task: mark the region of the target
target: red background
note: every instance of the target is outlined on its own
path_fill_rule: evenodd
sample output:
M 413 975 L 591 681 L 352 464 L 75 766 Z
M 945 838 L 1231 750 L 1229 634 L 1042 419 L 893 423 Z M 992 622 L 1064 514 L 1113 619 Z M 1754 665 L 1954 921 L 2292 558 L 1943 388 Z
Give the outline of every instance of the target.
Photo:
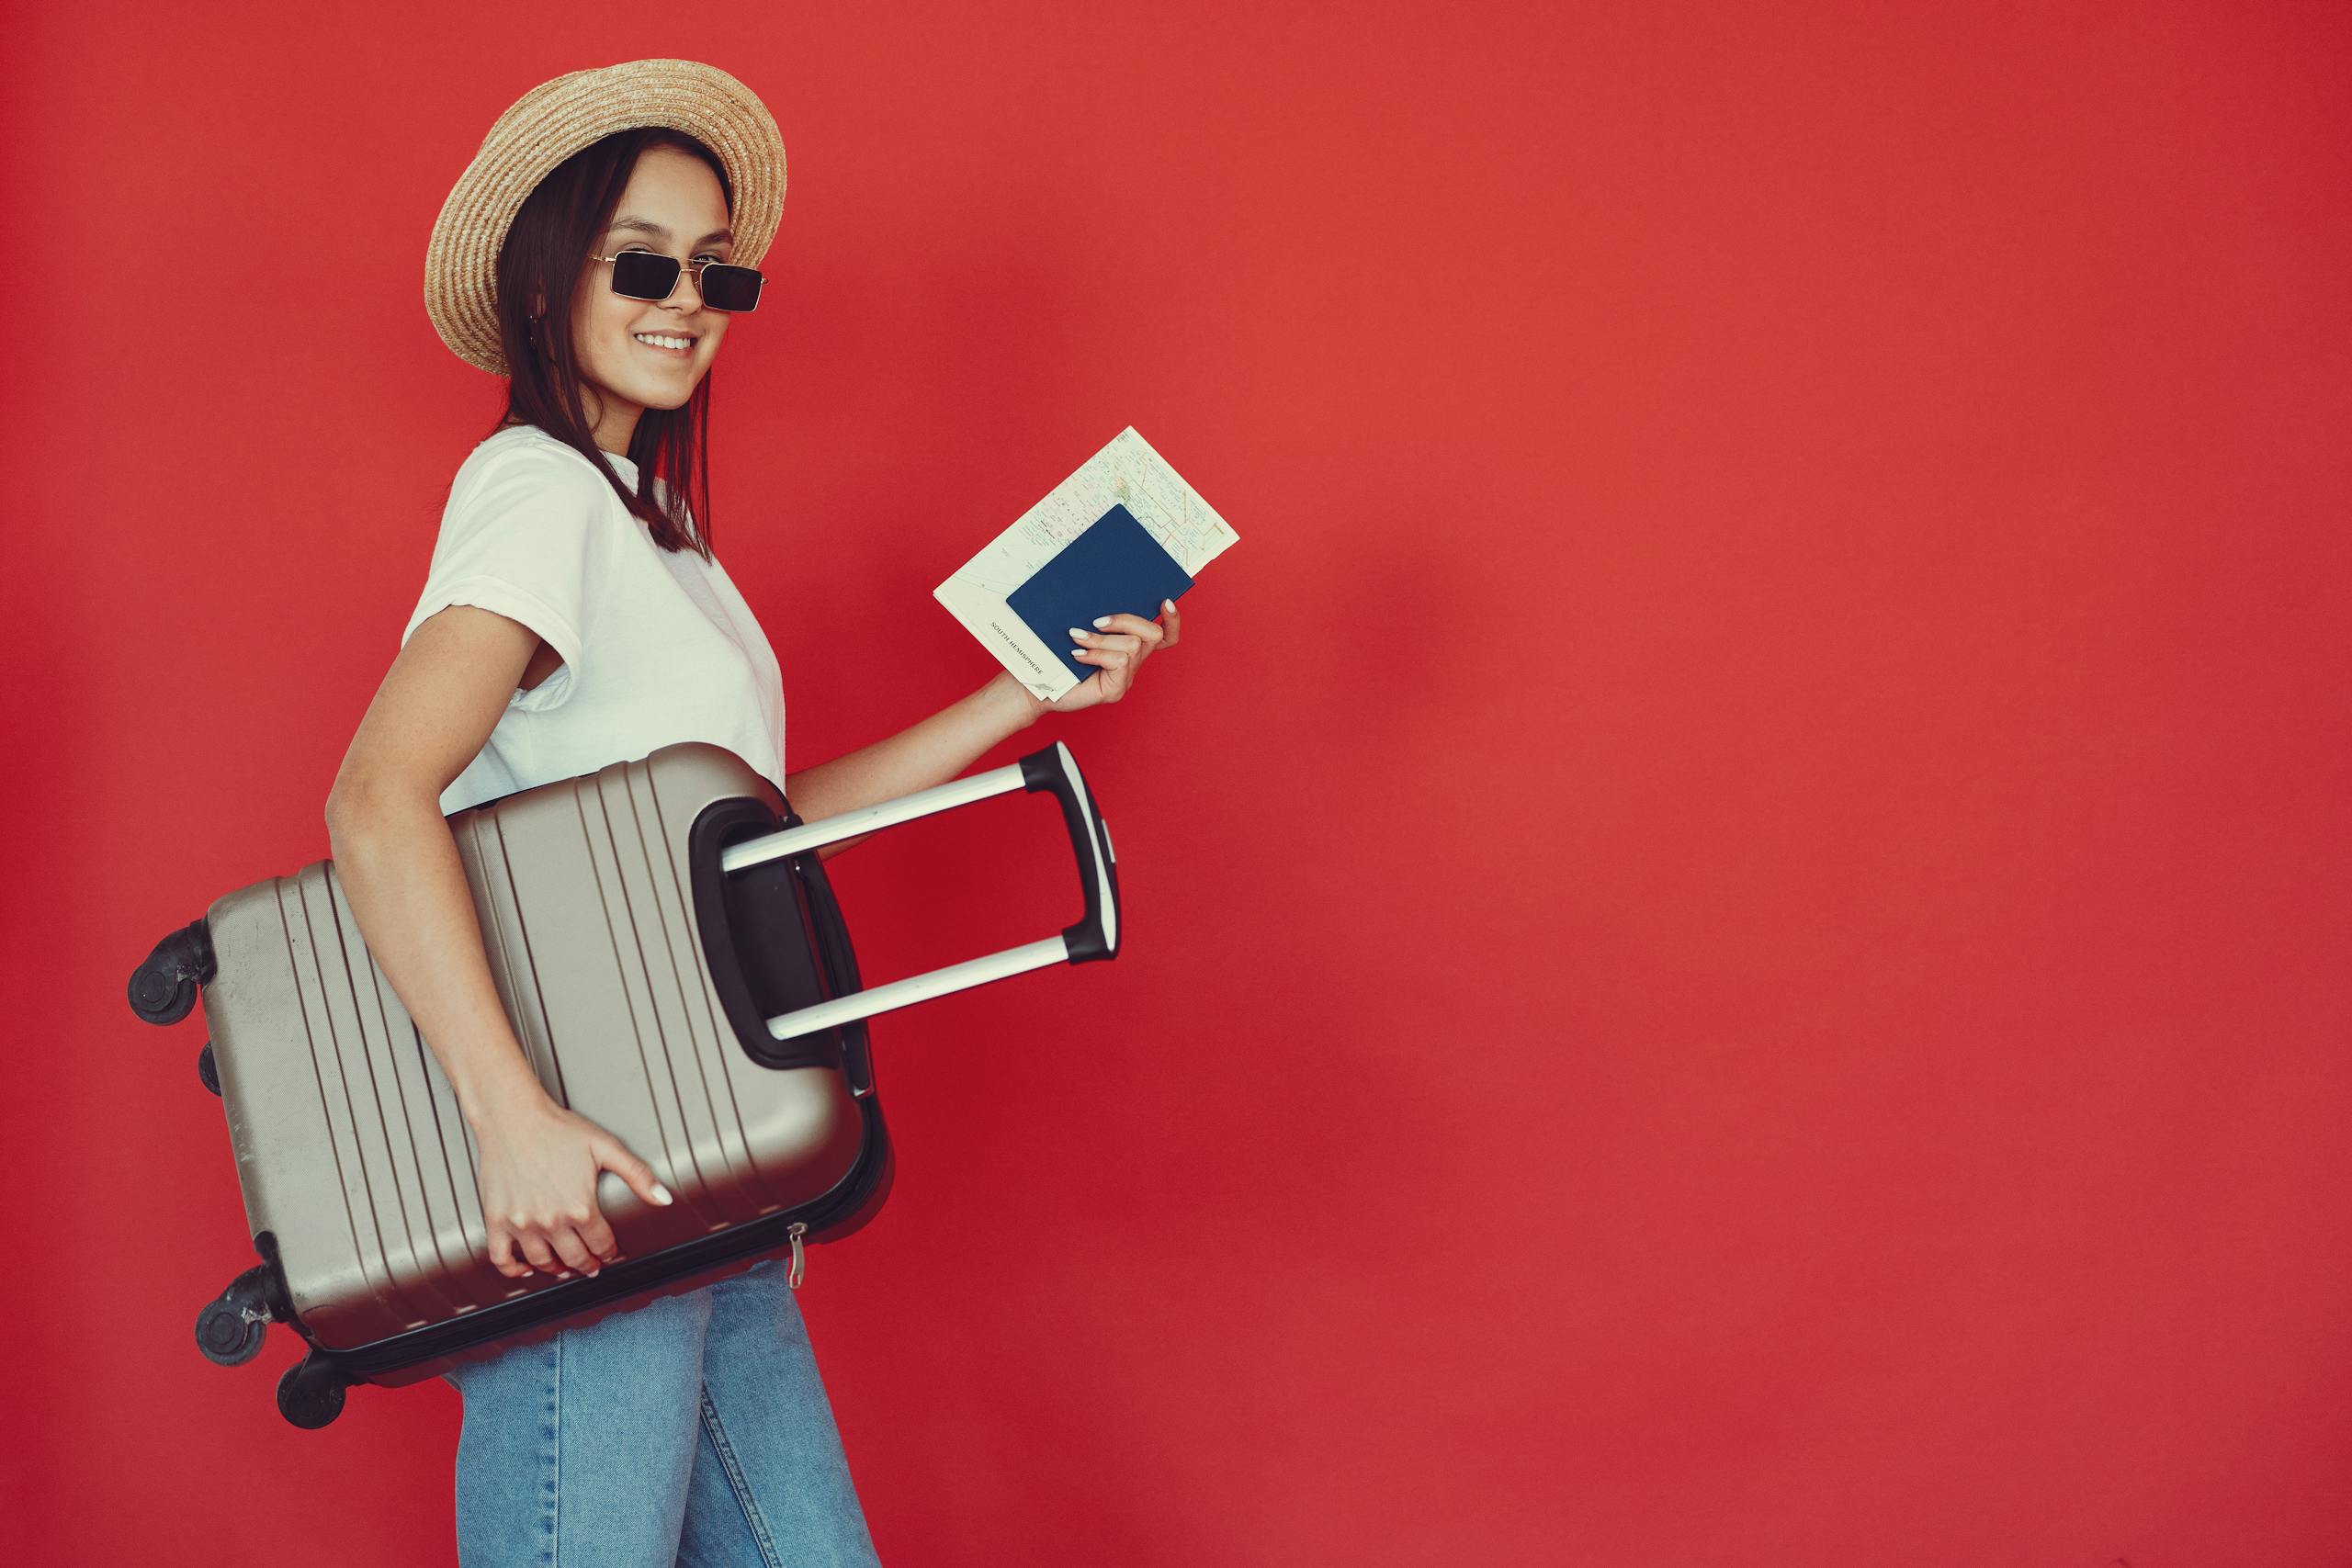
M 993 671 L 929 589 L 1123 425 L 1133 423 L 1239 531 L 1125 704 L 1045 722 L 978 765 L 1068 739 L 1114 824 L 1131 943 L 1114 964 L 1028 974 L 876 1024 L 900 1182 L 873 1229 L 813 1255 L 802 1300 L 881 1554 L 894 1563 L 2328 1564 L 2352 1560 L 2346 635 L 2352 399 L 2352 14 L 2337 4 L 1479 5 L 1357 6 L 407 6 L 368 20 L 308 6 L 17 6 L 8 49 L 7 433 L 11 1298 L 6 1554 L 37 1562 L 447 1562 L 459 1397 L 443 1383 L 356 1391 L 334 1426 L 298 1432 L 271 1402 L 293 1335 L 232 1371 L 196 1353 L 196 1309 L 252 1260 L 220 1107 L 195 1081 L 201 1020 L 155 1032 L 122 1005 L 131 965 L 220 893 L 325 854 L 323 795 L 421 583 L 448 477 L 497 413 L 496 385 L 438 344 L 419 298 L 429 223 L 493 118 L 560 71 L 655 54 L 710 59 L 767 98 L 790 155 L 770 295 L 717 369 L 712 530 L 782 657 L 796 769 L 898 731 Z M 1075 918 L 1076 887 L 1050 807 L 991 803 L 860 846 L 831 866 L 876 979 L 1033 939 Z

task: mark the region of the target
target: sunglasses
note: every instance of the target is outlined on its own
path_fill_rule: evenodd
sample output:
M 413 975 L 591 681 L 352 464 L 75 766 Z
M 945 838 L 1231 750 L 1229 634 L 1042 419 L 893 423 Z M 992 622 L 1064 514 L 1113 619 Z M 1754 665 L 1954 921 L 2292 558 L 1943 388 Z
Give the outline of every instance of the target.
M 612 263 L 612 289 L 619 295 L 652 302 L 665 301 L 673 292 L 685 265 L 673 256 L 646 250 L 626 250 L 608 256 L 594 256 L 589 259 Z M 756 268 L 714 261 L 695 262 L 695 287 L 706 305 L 729 312 L 748 312 L 756 307 L 764 279 Z

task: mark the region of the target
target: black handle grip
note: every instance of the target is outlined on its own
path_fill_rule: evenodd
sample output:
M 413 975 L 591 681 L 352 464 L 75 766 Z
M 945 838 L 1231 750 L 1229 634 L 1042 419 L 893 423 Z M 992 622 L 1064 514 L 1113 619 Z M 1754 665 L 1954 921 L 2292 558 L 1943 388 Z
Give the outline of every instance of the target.
M 1106 826 L 1067 745 L 1059 742 L 1019 759 L 1024 791 L 1049 790 L 1058 797 L 1079 863 L 1085 900 L 1085 913 L 1080 921 L 1062 931 L 1071 964 L 1115 958 L 1119 936 L 1119 903 L 1115 863 Z

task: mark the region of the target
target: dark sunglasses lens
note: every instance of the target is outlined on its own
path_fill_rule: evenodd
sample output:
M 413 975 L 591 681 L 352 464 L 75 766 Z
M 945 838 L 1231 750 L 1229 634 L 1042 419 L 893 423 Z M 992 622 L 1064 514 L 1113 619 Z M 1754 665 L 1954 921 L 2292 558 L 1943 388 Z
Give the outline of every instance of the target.
M 613 265 L 612 286 L 616 293 L 633 298 L 658 301 L 667 298 L 675 286 L 683 265 L 674 257 L 649 252 L 631 251 L 617 253 Z
M 731 312 L 753 310 L 758 301 L 763 281 L 763 275 L 755 268 L 726 264 L 712 263 L 706 265 L 701 273 L 701 290 L 705 302 L 714 308 Z

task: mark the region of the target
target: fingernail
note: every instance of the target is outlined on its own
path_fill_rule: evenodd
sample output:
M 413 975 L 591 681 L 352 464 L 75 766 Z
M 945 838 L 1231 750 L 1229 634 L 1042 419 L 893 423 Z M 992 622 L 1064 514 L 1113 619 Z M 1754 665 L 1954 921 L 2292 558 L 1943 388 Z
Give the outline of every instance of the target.
M 653 1186 L 652 1190 L 655 1201 L 661 1204 L 667 1205 L 673 1201 L 673 1197 L 667 1188 L 657 1181 Z
M 1083 640 L 1087 634 L 1079 627 L 1068 628 L 1069 636 L 1075 640 Z
M 1110 619 L 1107 615 L 1095 618 L 1092 625 L 1099 629 L 1107 627 Z
M 1174 611 L 1174 606 L 1171 599 L 1163 599 L 1161 607 L 1163 611 Z

